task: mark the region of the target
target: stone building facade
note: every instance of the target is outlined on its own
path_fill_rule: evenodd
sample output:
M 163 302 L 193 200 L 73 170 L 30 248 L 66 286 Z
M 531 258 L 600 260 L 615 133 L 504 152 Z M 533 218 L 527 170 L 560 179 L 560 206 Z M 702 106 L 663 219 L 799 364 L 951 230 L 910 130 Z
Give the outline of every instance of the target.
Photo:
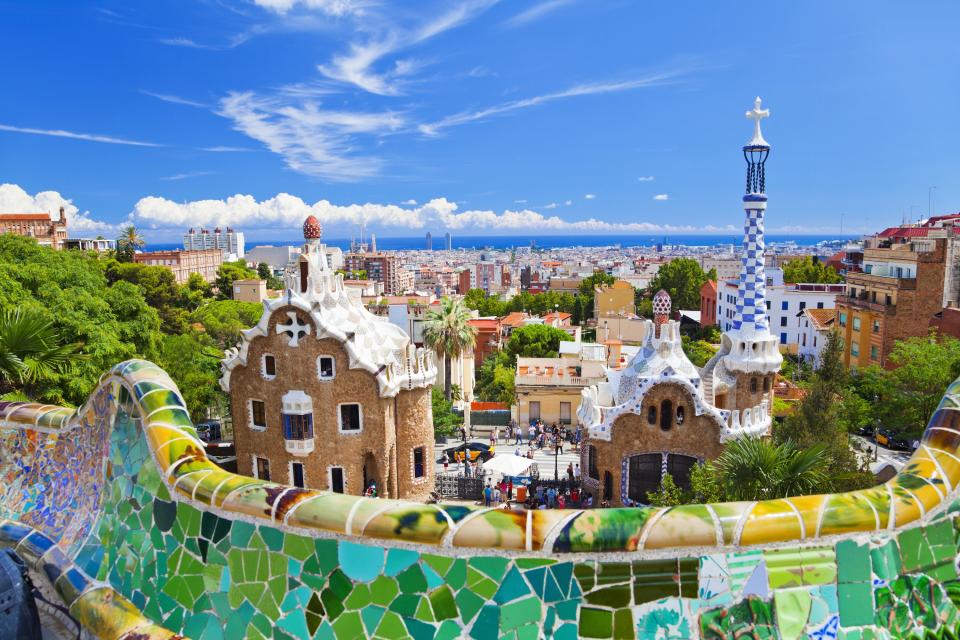
M 171 270 L 177 283 L 182 284 L 186 283 L 192 273 L 200 274 L 206 282 L 211 282 L 216 279 L 219 268 L 223 262 L 223 252 L 219 249 L 179 250 L 144 252 L 134 253 L 134 263 L 165 267 Z
M 67 238 L 67 217 L 64 207 L 59 210 L 60 218 L 54 221 L 49 213 L 0 213 L 0 234 L 8 233 L 35 238 L 38 244 L 60 250 Z
M 264 301 L 265 312 L 258 325 L 244 332 L 240 347 L 227 353 L 221 385 L 230 394 L 239 473 L 292 485 L 357 495 L 374 485 L 380 497 L 423 499 L 434 486 L 434 459 L 431 388 L 438 374 L 430 352 L 415 347 L 403 330 L 377 317 L 345 293 L 341 276 L 332 271 L 320 240 L 320 226 L 312 216 L 305 224 L 306 243 L 298 260 L 286 274 L 286 292 L 280 297 Z

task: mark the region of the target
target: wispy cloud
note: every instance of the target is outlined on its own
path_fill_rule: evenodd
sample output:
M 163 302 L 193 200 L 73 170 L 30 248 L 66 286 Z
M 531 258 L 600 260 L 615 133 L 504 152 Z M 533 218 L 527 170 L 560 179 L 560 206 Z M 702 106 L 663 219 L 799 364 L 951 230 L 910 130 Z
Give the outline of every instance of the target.
M 526 199 L 518 199 L 513 201 L 516 204 L 525 204 L 529 201 Z
M 665 193 L 661 194 L 654 195 L 652 199 L 656 201 L 665 201 L 669 200 L 669 195 Z
M 557 208 L 557 203 L 553 202 L 550 203 L 541 207 L 544 209 L 549 210 Z
M 568 5 L 572 4 L 577 0 L 544 0 L 515 15 L 504 22 L 504 25 L 510 28 L 514 28 L 522 26 L 539 19 L 556 10 Z
M 584 199 L 588 200 L 592 200 L 596 198 L 596 195 L 591 193 L 589 193 L 584 195 Z
M 385 32 L 361 42 L 351 42 L 348 53 L 337 55 L 328 63 L 318 66 L 320 73 L 331 80 L 354 86 L 376 95 L 393 96 L 402 94 L 402 80 L 414 73 L 422 64 L 413 59 L 396 60 L 384 70 L 378 70 L 374 67 L 386 57 L 419 44 L 469 21 L 498 2 L 500 0 L 465 0 L 433 19 L 414 28 L 408 29 L 389 28 Z
M 196 171 L 194 172 L 181 173 L 160 178 L 160 180 L 169 181 L 177 181 L 192 178 L 211 175 L 215 175 L 218 172 L 208 171 Z
M 161 147 L 165 145 L 148 142 L 125 139 L 102 135 L 79 133 L 56 129 L 41 129 L 0 124 L 0 131 L 57 137 L 79 140 L 111 144 L 148 147 Z
M 299 6 L 305 9 L 318 10 L 328 15 L 338 17 L 353 13 L 362 13 L 364 6 L 370 2 L 347 0 L 253 0 L 255 4 L 263 8 L 268 9 L 280 14 L 284 14 L 294 8 Z
M 141 89 L 140 93 L 160 100 L 168 103 L 199 108 L 209 108 L 210 105 L 198 102 L 170 94 L 166 94 L 156 93 Z
M 662 85 L 674 82 L 680 77 L 690 72 L 690 68 L 659 73 L 633 79 L 621 81 L 580 84 L 561 91 L 503 103 L 475 111 L 463 112 L 446 117 L 433 123 L 422 124 L 417 128 L 426 135 L 436 135 L 444 129 L 497 116 L 567 98 L 610 93 Z
M 395 132 L 405 125 L 404 115 L 395 112 L 372 113 L 326 110 L 313 103 L 296 104 L 275 98 L 258 96 L 251 92 L 230 94 L 221 101 L 219 114 L 231 120 L 236 130 L 260 142 L 271 151 L 282 156 L 288 167 L 298 172 L 332 181 L 353 181 L 371 177 L 379 173 L 383 165 L 383 159 L 372 155 L 358 153 L 354 139 L 359 135 L 376 136 Z
M 649 182 L 654 181 L 655 177 L 651 175 L 647 175 L 649 176 L 644 176 L 638 177 L 638 181 L 641 182 Z
M 564 203 L 565 206 L 571 206 L 572 204 L 572 200 L 565 200 Z
M 417 201 L 413 199 L 409 199 L 401 202 L 402 205 L 411 206 L 415 206 L 417 203 Z
M 253 149 L 245 148 L 241 147 L 225 146 L 213 146 L 209 147 L 200 148 L 199 150 L 208 152 L 219 153 L 248 152 L 253 151 Z

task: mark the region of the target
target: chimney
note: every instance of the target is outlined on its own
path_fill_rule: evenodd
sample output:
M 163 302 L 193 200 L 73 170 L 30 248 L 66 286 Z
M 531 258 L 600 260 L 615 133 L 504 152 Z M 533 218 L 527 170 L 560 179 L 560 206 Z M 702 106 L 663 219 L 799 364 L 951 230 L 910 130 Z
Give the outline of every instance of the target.
M 67 216 L 65 211 L 65 207 L 61 206 L 59 209 L 60 219 L 60 223 L 65 226 L 66 226 L 67 222 Z

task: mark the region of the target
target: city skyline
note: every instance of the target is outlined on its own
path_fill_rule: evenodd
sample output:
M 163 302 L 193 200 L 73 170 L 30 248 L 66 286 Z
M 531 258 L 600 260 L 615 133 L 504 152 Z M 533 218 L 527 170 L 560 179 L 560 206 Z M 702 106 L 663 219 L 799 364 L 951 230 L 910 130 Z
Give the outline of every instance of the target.
M 230 225 L 259 237 L 292 237 L 304 215 L 315 213 L 331 236 L 347 238 L 361 221 L 379 237 L 434 235 L 602 234 L 671 235 L 736 232 L 739 220 L 736 185 L 744 172 L 739 150 L 751 127 L 742 117 L 758 93 L 772 111 L 764 130 L 773 147 L 769 233 L 861 233 L 958 208 L 949 177 L 957 171 L 956 132 L 946 126 L 960 101 L 957 87 L 941 79 L 957 75 L 950 29 L 960 9 L 946 2 L 906 8 L 889 3 L 871 5 L 869 25 L 858 8 L 817 4 L 800 9 L 751 5 L 733 13 L 717 8 L 635 7 L 623 3 L 550 0 L 522 5 L 490 1 L 439 2 L 418 13 L 390 3 L 257 0 L 252 2 L 182 3 L 177 13 L 159 6 L 132 10 L 111 4 L 50 3 L 6 9 L 1 48 L 12 56 L 40 38 L 45 54 L 23 60 L 7 80 L 17 97 L 0 109 L 0 210 L 69 210 L 74 235 L 113 234 L 120 225 L 133 221 L 155 242 L 173 242 L 189 225 Z M 746 39 L 728 37 L 742 28 L 744 10 L 766 26 Z M 683 23 L 685 37 L 678 41 L 664 25 Z

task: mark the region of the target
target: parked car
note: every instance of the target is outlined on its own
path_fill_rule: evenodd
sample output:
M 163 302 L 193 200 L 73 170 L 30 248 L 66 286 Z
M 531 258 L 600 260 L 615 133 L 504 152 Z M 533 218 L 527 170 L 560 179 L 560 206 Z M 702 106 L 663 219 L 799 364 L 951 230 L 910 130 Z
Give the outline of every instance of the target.
M 880 445 L 884 446 L 892 450 L 905 451 L 913 451 L 912 440 L 888 429 L 879 429 L 876 435 L 876 442 Z
M 196 425 L 198 437 L 205 442 L 210 442 L 219 441 L 222 436 L 222 426 L 220 422 L 215 420 L 207 420 Z
M 865 426 L 861 427 L 857 430 L 857 434 L 868 438 L 872 438 L 874 436 L 875 430 L 874 426 L 870 425 Z
M 481 442 L 470 442 L 465 445 L 470 461 L 475 461 L 478 457 L 484 462 L 490 459 L 492 456 L 489 445 Z M 449 447 L 443 451 L 451 462 L 462 462 L 464 458 L 464 445 L 457 445 L 459 446 Z M 442 462 L 442 457 L 436 461 Z

